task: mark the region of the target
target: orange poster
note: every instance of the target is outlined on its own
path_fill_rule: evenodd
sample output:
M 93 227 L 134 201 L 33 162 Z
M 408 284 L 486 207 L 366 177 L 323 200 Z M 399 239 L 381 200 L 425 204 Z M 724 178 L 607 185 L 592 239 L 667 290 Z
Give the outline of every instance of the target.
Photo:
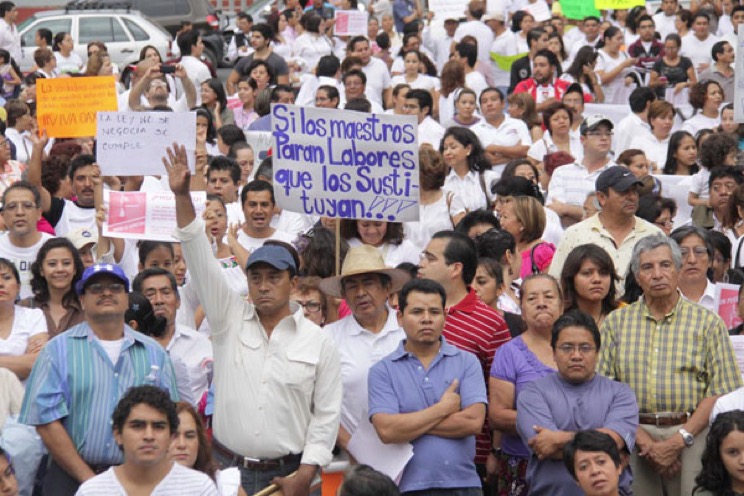
M 101 76 L 99 77 L 77 77 L 46 79 L 37 79 L 37 118 L 40 130 L 46 130 L 49 136 L 61 138 L 96 136 L 96 113 L 100 111 L 117 111 L 118 107 L 116 86 L 114 76 Z

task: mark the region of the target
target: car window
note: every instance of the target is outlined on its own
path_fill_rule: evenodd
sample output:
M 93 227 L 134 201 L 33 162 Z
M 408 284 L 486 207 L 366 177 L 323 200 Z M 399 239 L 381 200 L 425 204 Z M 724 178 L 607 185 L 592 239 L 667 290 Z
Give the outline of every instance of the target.
M 147 16 L 152 17 L 170 17 L 178 15 L 191 15 L 191 9 L 188 0 L 136 0 L 134 5 L 136 9 L 140 11 Z
M 79 31 L 77 43 L 84 44 L 95 41 L 100 41 L 105 43 L 112 42 L 119 42 L 128 41 L 128 36 L 116 17 L 102 16 L 97 16 L 93 17 L 79 17 Z
M 47 19 L 39 22 L 30 27 L 28 31 L 23 34 L 22 39 L 22 45 L 29 47 L 33 47 L 35 44 L 35 34 L 39 29 L 44 28 L 49 29 L 52 33 L 65 32 L 71 32 L 71 18 L 65 18 L 63 19 Z
M 125 18 L 123 18 L 124 23 L 132 35 L 135 41 L 146 41 L 150 39 L 150 37 L 145 30 L 144 30 L 132 20 Z

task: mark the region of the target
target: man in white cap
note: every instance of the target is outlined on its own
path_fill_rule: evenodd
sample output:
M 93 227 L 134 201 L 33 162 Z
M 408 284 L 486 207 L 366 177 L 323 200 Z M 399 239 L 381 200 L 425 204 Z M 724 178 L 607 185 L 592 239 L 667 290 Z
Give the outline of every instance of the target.
M 503 57 L 513 56 L 518 54 L 518 48 L 516 34 L 506 27 L 504 11 L 490 11 L 482 17 L 482 21 L 493 31 L 494 40 L 490 49 L 491 56 L 496 55 Z M 501 90 L 503 94 L 507 93 L 510 83 L 510 71 L 502 68 L 496 63 L 492 63 L 493 85 Z
M 346 450 L 349 441 L 360 422 L 367 422 L 367 376 L 370 368 L 382 358 L 395 350 L 405 334 L 398 324 L 396 313 L 387 304 L 390 293 L 397 293 L 410 276 L 403 270 L 387 268 L 381 255 L 375 247 L 367 244 L 350 249 L 344 261 L 340 276 L 326 278 L 320 284 L 320 288 L 327 296 L 345 299 L 353 314 L 325 327 L 325 331 L 330 333 L 337 345 L 340 357 L 343 388 L 343 396 L 341 408 L 341 424 L 336 445 Z
M 95 254 L 93 250 L 98 241 L 98 235 L 96 231 L 88 228 L 81 228 L 67 234 L 66 236 L 75 247 L 77 249 L 85 268 L 92 266 L 95 262 Z

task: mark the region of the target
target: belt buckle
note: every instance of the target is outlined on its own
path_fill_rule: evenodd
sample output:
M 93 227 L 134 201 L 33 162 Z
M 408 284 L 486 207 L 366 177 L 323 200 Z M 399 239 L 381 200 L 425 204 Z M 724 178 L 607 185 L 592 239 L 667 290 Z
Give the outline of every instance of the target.
M 240 457 L 242 458 L 241 463 L 242 467 L 246 469 L 250 468 L 252 463 L 253 464 L 257 464 L 261 462 L 261 460 L 256 458 L 246 457 Z
M 657 413 L 654 413 L 655 424 L 653 424 L 657 427 L 660 427 L 659 422 L 662 417 Z

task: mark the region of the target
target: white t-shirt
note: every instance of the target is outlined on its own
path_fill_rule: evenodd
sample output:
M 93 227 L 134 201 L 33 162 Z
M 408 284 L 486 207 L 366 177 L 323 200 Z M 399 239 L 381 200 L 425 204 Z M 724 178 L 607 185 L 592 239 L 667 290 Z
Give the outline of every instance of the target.
M 541 139 L 534 142 L 530 147 L 528 151 L 527 156 L 541 162 L 546 154 L 558 151 L 558 149 L 553 142 L 552 137 L 549 131 L 546 131 Z M 583 147 L 578 136 L 570 133 L 569 140 L 570 154 L 578 161 L 583 160 Z
M 420 217 L 419 221 L 403 222 L 404 231 L 406 239 L 413 243 L 418 249 L 423 250 L 436 232 L 454 229 L 452 218 L 467 211 L 462 199 L 457 195 L 451 192 L 444 191 L 442 197 L 437 201 L 428 205 L 419 203 Z M 448 209 L 448 196 L 450 197 Z
M 255 250 L 263 245 L 267 240 L 276 240 L 291 243 L 294 241 L 291 235 L 282 231 L 275 230 L 273 234 L 266 238 L 254 238 L 247 235 L 242 228 L 238 232 L 238 236 L 237 241 L 247 250 L 252 253 Z
M 701 129 L 714 129 L 720 125 L 720 117 L 712 118 L 706 116 L 699 112 L 695 115 L 682 123 L 681 130 L 689 132 L 694 137 Z
M 430 76 L 426 74 L 419 74 L 415 81 L 409 82 L 406 80 L 405 75 L 394 76 L 391 80 L 391 86 L 394 87 L 399 84 L 408 84 L 413 89 L 421 89 L 431 91 L 439 88 L 440 84 L 439 79 Z
M 206 474 L 185 467 L 177 463 L 173 463 L 172 468 L 154 489 L 149 496 L 220 496 L 213 481 Z M 108 470 L 83 483 L 77 491 L 75 496 L 127 496 L 126 491 L 117 478 L 114 466 Z
M 79 55 L 72 51 L 69 56 L 65 57 L 58 51 L 53 52 L 57 62 L 57 70 L 61 73 L 79 73 L 83 66 L 83 62 Z
M 719 41 L 719 38 L 711 34 L 704 40 L 701 40 L 696 37 L 692 30 L 682 38 L 682 44 L 680 50 L 680 55 L 688 57 L 697 71 L 700 64 L 712 64 L 712 59 L 711 51 L 714 44 Z
M 0 339 L 0 355 L 5 356 L 19 356 L 24 355 L 27 347 L 29 338 L 35 335 L 48 332 L 46 319 L 42 310 L 23 307 L 16 305 L 14 311 L 13 325 L 10 333 L 7 339 Z
M 96 338 L 99 343 L 111 361 L 112 365 L 116 365 L 120 356 L 123 343 L 123 338 L 118 340 L 103 340 Z
M 498 128 L 490 124 L 484 119 L 472 127 L 471 129 L 478 137 L 485 150 L 489 145 L 510 146 L 514 146 L 520 144 L 530 146 L 532 142 L 529 130 L 525 122 L 519 119 L 514 119 L 506 115 L 504 119 Z
M 697 194 L 700 199 L 705 199 L 709 198 L 709 186 L 710 170 L 704 167 L 700 167 L 700 170 L 691 177 L 691 185 L 690 192 Z
M 625 77 L 631 70 L 631 68 L 625 68 L 609 83 L 602 82 L 602 89 L 605 98 L 603 103 L 610 104 L 626 104 L 627 102 L 618 101 L 624 94 L 621 90 L 625 85 L 624 81 Z M 597 51 L 598 55 L 595 71 L 611 72 L 618 66 L 628 59 L 628 55 L 621 51 L 616 58 L 611 57 L 608 53 L 601 49 Z
M 493 31 L 484 23 L 479 20 L 474 20 L 461 23 L 457 28 L 454 37 L 455 43 L 459 43 L 465 35 L 473 35 L 478 42 L 478 60 L 484 63 L 490 63 L 490 48 L 494 39 Z
M 33 294 L 30 283 L 32 275 L 31 272 L 31 265 L 36 259 L 38 251 L 47 240 L 54 237 L 47 233 L 39 232 L 41 236 L 38 242 L 29 247 L 17 247 L 11 243 L 9 234 L 0 235 L 0 257 L 5 258 L 12 262 L 18 270 L 21 282 L 20 295 L 21 299 L 33 296 Z
M 503 56 L 510 56 L 518 54 L 518 49 L 516 35 L 510 29 L 506 29 L 502 34 L 495 38 L 491 46 L 490 52 L 496 54 Z M 493 74 L 494 85 L 497 87 L 508 87 L 510 83 L 510 72 L 500 68 L 494 63 Z
M 654 20 L 656 32 L 660 33 L 660 38 L 662 41 L 666 39 L 667 35 L 674 33 L 675 35 L 677 31 L 675 24 L 676 19 L 676 15 L 667 16 L 663 11 L 653 15 L 652 19 Z
M 54 227 L 57 236 L 64 236 L 70 232 L 80 229 L 86 229 L 97 232 L 97 227 L 95 219 L 96 209 L 92 207 L 88 208 L 79 207 L 75 202 L 64 199 L 64 207 L 60 219 Z
M 455 193 L 463 202 L 468 211 L 473 211 L 479 209 L 490 209 L 490 205 L 495 197 L 491 192 L 490 188 L 493 183 L 499 179 L 500 173 L 493 170 L 483 171 L 483 186 L 478 172 L 472 171 L 461 177 L 452 169 L 445 180 L 445 184 L 442 189 L 448 191 Z
M 369 63 L 362 68 L 367 78 L 365 92 L 366 98 L 381 107 L 385 106 L 382 99 L 383 91 L 391 87 L 391 77 L 386 63 L 380 59 L 372 56 Z
M 486 80 L 482 74 L 478 71 L 474 71 L 467 74 L 465 78 L 466 83 L 466 87 L 472 89 L 478 96 L 485 89 L 489 86 Z
M 649 163 L 655 162 L 659 174 L 666 162 L 669 142 L 669 138 L 660 141 L 651 133 L 649 132 L 632 141 L 632 147 L 643 150 Z
M 446 130 L 436 121 L 431 116 L 427 116 L 418 126 L 418 147 L 425 143 L 429 144 L 436 149 L 439 149 L 441 142 Z

